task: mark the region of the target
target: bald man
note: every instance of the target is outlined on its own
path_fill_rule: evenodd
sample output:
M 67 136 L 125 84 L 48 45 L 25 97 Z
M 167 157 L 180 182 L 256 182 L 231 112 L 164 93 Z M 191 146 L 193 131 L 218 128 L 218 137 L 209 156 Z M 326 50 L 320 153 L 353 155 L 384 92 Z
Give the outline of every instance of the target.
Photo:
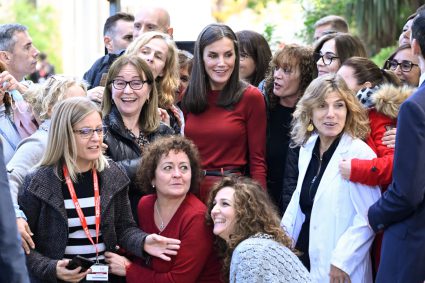
M 173 34 L 173 29 L 170 25 L 170 16 L 168 12 L 165 8 L 158 6 L 143 6 L 135 15 L 133 34 L 134 39 L 143 33 L 149 31 L 160 31 L 169 34 L 172 38 Z

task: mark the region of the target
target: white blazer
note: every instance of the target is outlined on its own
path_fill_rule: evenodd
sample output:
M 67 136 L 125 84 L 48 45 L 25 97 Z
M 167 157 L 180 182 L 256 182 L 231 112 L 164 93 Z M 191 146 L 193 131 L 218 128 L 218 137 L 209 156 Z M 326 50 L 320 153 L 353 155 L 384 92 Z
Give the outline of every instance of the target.
M 370 159 L 377 157 L 370 147 L 360 139 L 355 139 L 344 133 L 324 173 L 317 190 L 312 208 L 309 232 L 309 254 L 311 265 L 311 271 L 312 282 L 329 282 L 330 264 L 334 265 L 350 275 L 351 282 L 356 283 L 363 282 L 367 283 L 372 282 L 371 264 L 369 251 L 374 237 L 374 231 L 368 226 L 367 217 L 368 208 L 379 199 L 381 193 L 378 186 L 373 187 L 351 182 L 342 178 L 339 172 L 338 164 L 343 159 L 359 158 L 364 159 Z M 297 187 L 282 219 L 281 224 L 296 243 L 305 217 L 300 208 L 299 204 L 301 187 L 307 170 L 318 134 L 312 136 L 300 150 L 299 159 L 299 174 Z

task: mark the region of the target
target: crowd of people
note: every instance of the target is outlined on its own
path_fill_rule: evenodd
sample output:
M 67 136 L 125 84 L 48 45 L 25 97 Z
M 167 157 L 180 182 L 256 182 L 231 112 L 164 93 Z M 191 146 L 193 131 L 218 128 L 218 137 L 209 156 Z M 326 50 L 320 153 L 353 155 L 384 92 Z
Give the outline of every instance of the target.
M 368 58 L 367 49 L 359 37 L 350 33 L 347 22 L 341 16 L 329 15 L 315 22 L 314 45 L 286 44 L 272 51 L 263 35 L 251 30 L 234 31 L 225 24 L 212 23 L 203 28 L 190 51 L 179 49 L 174 39 L 169 13 L 160 6 L 144 6 L 133 14 L 120 12 L 107 18 L 104 27 L 105 54 L 81 77 L 58 75 L 35 46 L 26 27 L 17 23 L 0 25 L 0 169 L 2 194 L 0 198 L 0 282 L 294 282 L 425 282 L 425 165 L 425 5 L 408 17 L 398 40 L 399 46 L 380 67 Z

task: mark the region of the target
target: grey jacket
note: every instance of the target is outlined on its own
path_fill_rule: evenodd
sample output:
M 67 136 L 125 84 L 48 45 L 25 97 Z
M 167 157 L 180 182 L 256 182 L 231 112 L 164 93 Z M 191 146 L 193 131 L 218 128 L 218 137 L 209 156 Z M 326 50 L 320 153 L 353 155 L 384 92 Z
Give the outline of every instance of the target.
M 62 259 L 66 248 L 68 235 L 68 222 L 61 188 L 63 180 L 62 170 L 58 173 L 59 177 L 55 174 L 55 167 L 51 166 L 37 168 L 38 169 L 26 177 L 19 198 L 19 204 L 28 218 L 28 223 L 34 235 L 33 239 L 36 247 L 27 257 L 27 264 L 31 277 L 36 277 L 43 282 L 57 282 L 56 273 L 56 265 L 58 260 Z M 117 244 L 138 257 L 144 257 L 143 249 L 144 241 L 147 234 L 138 229 L 132 217 L 128 197 L 128 178 L 125 174 L 113 161 L 109 161 L 110 166 L 100 173 L 101 228 L 104 242 L 107 251 L 114 251 Z

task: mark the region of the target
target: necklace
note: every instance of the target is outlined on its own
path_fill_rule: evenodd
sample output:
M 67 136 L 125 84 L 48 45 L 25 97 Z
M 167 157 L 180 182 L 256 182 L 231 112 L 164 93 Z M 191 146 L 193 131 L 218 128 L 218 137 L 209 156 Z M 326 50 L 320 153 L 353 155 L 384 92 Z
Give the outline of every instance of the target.
M 162 218 L 159 211 L 157 202 L 155 202 L 155 209 L 159 218 L 161 223 L 160 224 L 159 229 L 161 233 L 165 228 L 165 226 Z

